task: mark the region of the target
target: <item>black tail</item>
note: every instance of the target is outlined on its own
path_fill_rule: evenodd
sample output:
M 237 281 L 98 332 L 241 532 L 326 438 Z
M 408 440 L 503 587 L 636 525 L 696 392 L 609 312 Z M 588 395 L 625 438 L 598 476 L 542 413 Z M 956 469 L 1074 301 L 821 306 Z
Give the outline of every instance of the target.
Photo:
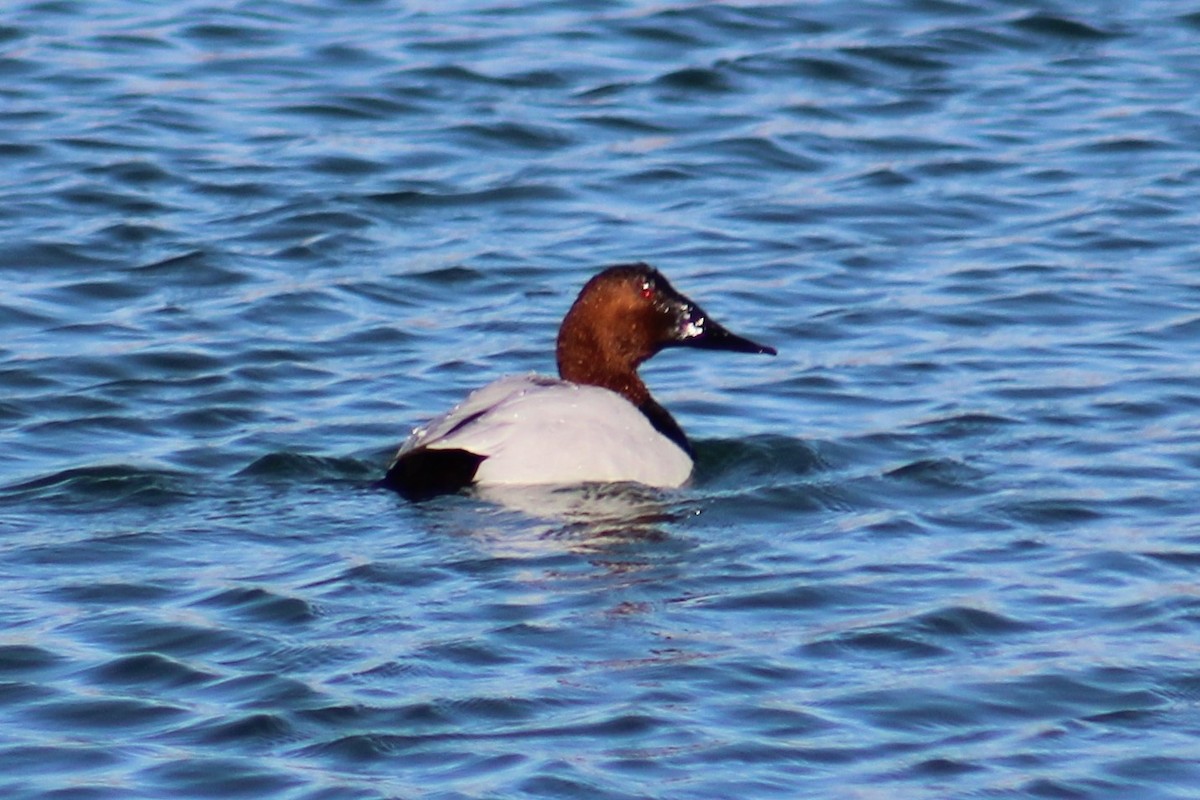
M 401 456 L 389 469 L 381 484 L 396 491 L 408 500 L 418 501 L 438 495 L 457 491 L 471 484 L 479 466 L 488 457 L 460 449 L 440 449 L 418 448 Z

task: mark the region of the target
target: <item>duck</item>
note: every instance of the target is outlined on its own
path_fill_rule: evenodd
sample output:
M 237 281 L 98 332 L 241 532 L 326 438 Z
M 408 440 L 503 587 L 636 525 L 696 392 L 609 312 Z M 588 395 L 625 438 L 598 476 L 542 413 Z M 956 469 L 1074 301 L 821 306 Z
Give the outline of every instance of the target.
M 659 488 L 676 488 L 687 482 L 694 468 L 695 450 L 680 425 L 653 397 L 636 370 L 663 349 L 675 347 L 775 355 L 777 350 L 733 333 L 710 317 L 699 305 L 676 290 L 656 268 L 641 262 L 605 267 L 586 282 L 560 324 L 556 345 L 557 379 L 536 373 L 503 377 L 470 393 L 460 404 L 414 430 L 389 463 L 382 484 L 409 499 L 421 500 L 473 486 L 569 484 L 631 482 Z

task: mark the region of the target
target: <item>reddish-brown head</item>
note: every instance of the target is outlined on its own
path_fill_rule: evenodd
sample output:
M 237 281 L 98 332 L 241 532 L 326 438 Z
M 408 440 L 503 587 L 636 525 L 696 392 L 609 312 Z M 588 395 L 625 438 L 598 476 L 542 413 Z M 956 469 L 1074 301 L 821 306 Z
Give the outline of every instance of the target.
M 637 367 L 665 347 L 681 346 L 741 352 L 776 354 L 775 350 L 732 333 L 708 317 L 700 307 L 674 289 L 660 273 L 648 265 L 639 263 L 608 267 L 588 281 L 564 319 L 558 335 L 557 358 L 560 376 L 565 380 L 608 388 L 623 394 L 637 406 L 650 397 L 636 373 Z

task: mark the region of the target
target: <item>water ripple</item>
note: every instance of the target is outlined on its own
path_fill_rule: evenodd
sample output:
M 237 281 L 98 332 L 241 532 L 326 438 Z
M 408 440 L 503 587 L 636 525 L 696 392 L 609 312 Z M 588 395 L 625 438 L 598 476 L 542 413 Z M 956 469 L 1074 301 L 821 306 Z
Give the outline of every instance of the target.
M 1181 0 L 1092 9 L 958 3 L 613 5 L 605 3 L 395 5 L 333 2 L 164 6 L 120 1 L 26 3 L 0 23 L 0 230 L 0 437 L 7 456 L 0 479 L 0 708 L 0 788 L 6 797 L 249 796 L 305 797 L 491 796 L 682 797 L 1192 797 L 1195 785 L 1197 569 L 1195 370 L 1200 284 L 1191 273 L 1200 221 L 1195 199 L 1199 14 Z M 687 429 L 699 452 L 695 480 L 676 493 L 621 486 L 469 493 L 411 506 L 373 483 L 409 428 L 501 373 L 554 370 L 555 327 L 584 279 L 601 263 L 651 260 L 720 319 L 780 348 L 775 360 L 668 350 L 643 369 L 649 386 Z

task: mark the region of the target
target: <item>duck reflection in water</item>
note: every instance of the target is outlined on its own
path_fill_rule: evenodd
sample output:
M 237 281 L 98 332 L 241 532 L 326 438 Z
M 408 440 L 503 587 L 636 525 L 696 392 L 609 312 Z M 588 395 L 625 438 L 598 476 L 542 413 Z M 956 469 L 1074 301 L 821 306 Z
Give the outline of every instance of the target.
M 647 543 L 661 543 L 669 538 L 668 527 L 695 513 L 661 490 L 630 482 L 605 484 L 494 486 L 479 485 L 471 488 L 467 494 L 491 506 L 497 514 L 517 514 L 524 521 L 516 526 L 507 522 L 500 526 L 480 525 L 481 519 L 474 511 L 462 532 L 486 544 L 486 549 L 494 554 L 531 556 L 559 552 L 568 552 L 636 558 L 637 546 Z

